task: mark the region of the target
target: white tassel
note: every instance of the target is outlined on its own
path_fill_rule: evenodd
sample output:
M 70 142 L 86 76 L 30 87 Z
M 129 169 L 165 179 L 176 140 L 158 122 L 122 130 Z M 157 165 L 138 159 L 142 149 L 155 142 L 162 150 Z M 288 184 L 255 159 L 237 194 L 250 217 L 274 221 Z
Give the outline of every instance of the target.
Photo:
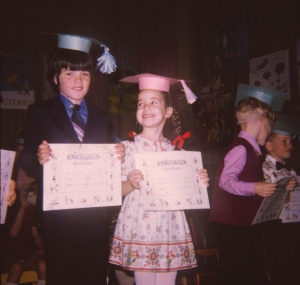
M 181 83 L 184 89 L 185 90 L 181 90 L 185 92 L 186 97 L 187 101 L 189 104 L 193 104 L 197 99 L 197 97 L 186 84 L 184 80 L 180 80 Z
M 98 61 L 96 69 L 100 68 L 99 69 L 102 73 L 106 73 L 109 74 L 116 71 L 116 67 L 117 67 L 115 59 L 109 52 L 109 48 L 104 45 L 100 45 L 105 48 L 104 52 L 101 57 L 100 57 L 96 60 Z

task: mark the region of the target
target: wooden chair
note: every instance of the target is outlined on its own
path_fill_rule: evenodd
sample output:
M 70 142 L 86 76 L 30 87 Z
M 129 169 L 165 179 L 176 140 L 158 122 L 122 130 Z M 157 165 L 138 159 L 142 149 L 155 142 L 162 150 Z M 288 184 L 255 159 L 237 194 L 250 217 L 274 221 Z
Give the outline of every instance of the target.
M 37 273 L 34 271 L 24 271 L 19 282 L 19 284 L 30 283 L 33 285 L 36 285 L 37 283 Z M 8 275 L 7 273 L 3 273 L 2 275 L 1 273 L 1 284 L 4 285 L 8 277 Z
M 208 211 L 204 210 L 197 210 L 199 211 L 194 211 L 192 215 L 189 215 L 188 220 L 192 236 L 198 263 L 198 269 L 196 275 L 196 280 L 190 280 L 183 276 L 181 284 L 186 285 L 189 283 L 200 285 L 201 281 L 201 277 L 211 276 L 212 277 L 217 277 L 218 272 L 219 268 L 219 254 L 218 250 L 216 237 L 213 226 L 208 219 Z

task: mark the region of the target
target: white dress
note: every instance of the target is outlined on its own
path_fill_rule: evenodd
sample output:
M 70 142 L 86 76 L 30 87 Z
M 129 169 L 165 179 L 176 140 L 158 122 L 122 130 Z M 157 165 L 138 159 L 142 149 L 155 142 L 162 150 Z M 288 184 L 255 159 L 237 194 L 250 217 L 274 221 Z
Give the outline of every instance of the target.
M 123 267 L 124 269 L 136 271 L 154 271 L 159 272 L 185 269 L 197 266 L 194 248 L 189 228 L 183 211 L 144 211 L 143 205 L 140 201 L 140 190 L 133 190 L 124 200 L 118 219 L 111 247 L 109 262 Z M 122 165 L 122 180 L 126 181 L 129 174 L 135 169 L 134 164 L 134 153 L 165 151 L 172 151 L 174 148 L 168 140 L 158 141 L 150 140 L 140 135 L 136 135 L 133 142 L 125 141 L 126 154 L 125 161 Z

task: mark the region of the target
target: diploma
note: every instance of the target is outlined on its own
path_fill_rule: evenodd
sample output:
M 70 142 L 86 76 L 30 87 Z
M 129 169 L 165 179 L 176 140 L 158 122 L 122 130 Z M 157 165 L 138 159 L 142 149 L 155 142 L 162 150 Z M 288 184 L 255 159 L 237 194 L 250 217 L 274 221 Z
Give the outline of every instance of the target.
M 10 188 L 10 184 L 11 176 L 13 168 L 15 156 L 15 152 L 14 151 L 2 150 L 1 148 L 1 224 L 4 224 L 5 222 L 7 210 L 7 205 L 6 198 Z
M 210 208 L 208 196 L 206 187 L 198 175 L 199 170 L 203 168 L 201 153 L 199 152 L 185 151 L 173 151 L 171 152 L 143 153 L 135 154 L 135 168 L 140 170 L 143 174 L 144 180 L 140 182 L 141 190 L 142 203 L 145 210 L 172 210 L 195 209 L 205 209 Z
M 44 174 L 43 178 L 44 184 L 43 207 L 44 211 L 66 209 L 112 206 L 121 205 L 122 201 L 121 186 L 121 162 L 117 158 L 113 144 L 49 144 L 52 150 L 53 155 L 48 162 L 44 164 Z
M 294 191 L 290 191 L 289 193 L 290 197 L 288 202 L 284 204 L 280 217 L 283 223 L 300 222 L 300 176 L 296 176 L 297 180 L 297 185 Z
M 278 181 L 278 185 L 275 192 L 274 193 L 271 197 L 264 198 L 252 223 L 252 225 L 272 220 L 278 219 L 282 211 L 286 197 L 288 193 L 286 189 L 287 186 L 292 177 L 285 177 Z

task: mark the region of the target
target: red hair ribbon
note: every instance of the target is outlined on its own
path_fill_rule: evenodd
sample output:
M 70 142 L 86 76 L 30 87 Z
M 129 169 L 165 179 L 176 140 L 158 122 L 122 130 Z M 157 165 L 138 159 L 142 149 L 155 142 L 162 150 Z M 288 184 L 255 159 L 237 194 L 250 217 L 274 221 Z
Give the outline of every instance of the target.
M 178 143 L 178 149 L 182 149 L 185 139 L 191 137 L 191 133 L 189 131 L 183 134 L 184 135 L 179 135 L 173 140 L 171 144 L 174 145 L 176 145 L 177 141 Z
M 133 138 L 138 134 L 136 132 L 132 131 L 130 131 L 128 135 L 129 135 L 129 138 Z

